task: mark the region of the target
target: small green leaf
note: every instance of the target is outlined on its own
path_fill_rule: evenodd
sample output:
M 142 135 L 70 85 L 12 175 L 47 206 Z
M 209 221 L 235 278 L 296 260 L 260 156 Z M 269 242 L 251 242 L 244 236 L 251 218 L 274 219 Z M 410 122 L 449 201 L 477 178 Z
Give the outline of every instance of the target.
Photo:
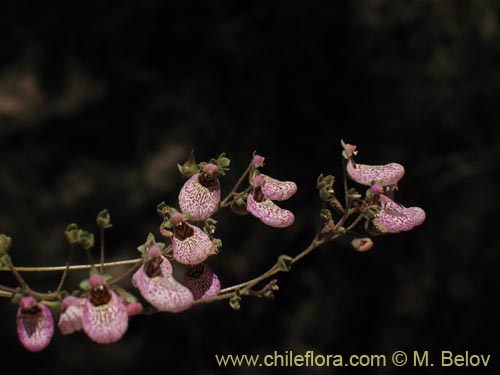
M 136 297 L 130 294 L 129 293 L 125 299 L 129 304 L 134 303 L 138 301 Z
M 85 291 L 86 291 L 90 290 L 90 287 L 89 280 L 87 279 L 83 280 L 79 283 L 80 290 L 81 289 Z
M 366 197 L 370 199 L 373 196 L 371 192 L 371 189 L 367 189 L 366 193 Z
M 15 304 L 19 304 L 20 299 L 24 296 L 23 295 L 22 293 L 14 293 L 11 298 L 11 303 Z
M 233 310 L 237 311 L 241 309 L 240 300 L 241 302 L 241 297 L 237 295 L 234 295 L 229 301 L 230 306 Z
M 194 155 L 194 149 L 190 154 L 188 160 L 181 165 L 177 164 L 178 169 L 182 176 L 189 178 L 190 177 L 199 172 L 199 167 L 197 163 L 196 162 Z
M 95 245 L 94 234 L 86 231 L 80 231 L 80 245 L 86 250 L 88 250 L 94 247 Z
M 143 244 L 139 246 L 138 245 L 137 249 L 140 253 L 144 254 L 145 252 L 145 245 Z
M 91 276 L 95 275 L 99 273 L 97 268 L 96 267 L 92 267 L 89 272 L 90 276 Z
M 106 273 L 106 274 L 103 275 L 104 280 L 107 282 L 111 281 L 113 277 L 111 274 Z
M 164 244 L 166 243 L 161 242 L 157 242 L 156 245 L 162 250 L 164 249 L 166 245 Z
M 183 212 L 182 214 L 185 220 L 189 220 L 190 216 L 190 213 L 188 212 Z
M 78 225 L 74 223 L 68 225 L 64 233 L 66 238 L 70 245 L 75 245 L 80 243 L 80 238 L 81 230 L 79 230 Z
M 7 253 L 10 247 L 12 241 L 11 237 L 9 237 L 3 234 L 0 234 L 0 253 Z
M 162 201 L 162 202 L 158 204 L 156 208 L 157 212 L 160 217 L 163 217 L 164 213 L 164 211 L 167 211 L 168 207 L 165 201 Z
M 111 228 L 112 227 L 110 215 L 107 209 L 104 209 L 98 213 L 96 221 L 99 227 L 105 229 Z
M 284 272 L 289 272 L 292 266 L 292 257 L 291 257 L 287 255 L 283 255 L 279 256 L 277 264 L 279 269 Z
M 147 238 L 147 242 L 155 242 L 155 237 L 153 233 L 148 233 Z

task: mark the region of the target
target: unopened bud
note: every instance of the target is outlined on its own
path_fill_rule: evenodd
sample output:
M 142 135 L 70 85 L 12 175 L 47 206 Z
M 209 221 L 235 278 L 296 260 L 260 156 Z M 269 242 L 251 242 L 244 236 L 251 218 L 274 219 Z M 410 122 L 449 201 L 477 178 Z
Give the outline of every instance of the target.
M 355 250 L 362 252 L 370 250 L 373 246 L 374 244 L 371 238 L 366 237 L 364 238 L 357 238 L 351 241 L 351 244 Z

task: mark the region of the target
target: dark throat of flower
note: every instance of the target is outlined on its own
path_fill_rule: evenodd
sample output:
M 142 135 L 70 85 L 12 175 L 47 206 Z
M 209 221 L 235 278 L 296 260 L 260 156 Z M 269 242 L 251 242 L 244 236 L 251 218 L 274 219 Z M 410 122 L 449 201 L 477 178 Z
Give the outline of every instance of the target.
M 260 203 L 261 202 L 265 199 L 264 194 L 263 196 L 262 190 L 260 186 L 254 188 L 253 197 L 255 201 Z
M 149 278 L 153 278 L 158 276 L 162 276 L 161 267 L 159 266 L 163 263 L 163 258 L 159 257 L 158 257 L 151 259 L 144 264 L 144 271 Z
M 203 264 L 199 264 L 195 265 L 189 266 L 187 268 L 187 274 L 189 278 L 194 279 L 198 279 L 203 273 L 204 268 Z
M 174 227 L 174 234 L 177 239 L 182 241 L 189 237 L 191 237 L 194 233 L 194 229 L 186 223 L 183 222 Z
M 201 172 L 198 178 L 198 181 L 201 185 L 210 190 L 215 190 L 218 186 L 218 182 L 217 173 Z
M 22 309 L 21 314 L 23 322 L 23 325 L 28 336 L 32 336 L 36 331 L 38 324 L 38 320 L 42 312 L 39 306 L 34 306 L 28 309 Z
M 107 304 L 110 300 L 111 298 L 111 294 L 105 285 L 100 286 L 102 287 L 91 289 L 90 294 L 90 302 L 95 306 L 99 306 Z

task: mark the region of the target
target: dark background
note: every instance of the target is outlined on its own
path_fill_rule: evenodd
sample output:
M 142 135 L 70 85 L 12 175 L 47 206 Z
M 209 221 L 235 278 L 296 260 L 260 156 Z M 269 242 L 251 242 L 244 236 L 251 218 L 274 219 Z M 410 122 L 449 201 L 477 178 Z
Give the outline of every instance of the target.
M 0 231 L 14 237 L 12 256 L 17 265 L 63 265 L 66 253 L 63 232 L 69 222 L 95 231 L 95 214 L 104 207 L 110 210 L 115 225 L 106 238 L 110 260 L 136 256 L 135 248 L 160 224 L 154 208 L 162 199 L 174 205 L 183 181 L 175 169 L 194 147 L 200 162 L 225 151 L 232 160 L 231 173 L 221 180 L 226 192 L 245 168 L 254 150 L 267 157 L 265 172 L 277 178 L 296 180 L 300 192 L 284 206 L 296 212 L 296 225 L 286 230 L 268 228 L 250 216 L 240 217 L 225 211 L 217 215 L 224 253 L 209 262 L 226 286 L 251 278 L 269 267 L 280 253 L 296 254 L 310 242 L 318 223 L 319 202 L 314 185 L 319 173 L 341 174 L 340 138 L 359 145 L 359 162 L 374 164 L 398 161 L 407 168 L 396 197 L 404 204 L 422 206 L 429 215 L 424 225 L 408 233 L 375 238 L 375 248 L 367 253 L 355 253 L 344 240 L 325 246 L 279 278 L 280 289 L 274 301 L 245 299 L 239 312 L 232 311 L 225 302 L 198 307 L 179 315 L 161 314 L 132 318 L 126 336 L 116 344 L 100 347 L 80 333 L 64 338 L 57 332 L 49 348 L 36 355 L 23 350 L 15 334 L 15 306 L 4 300 L 0 312 L 1 358 L 31 372 L 36 369 L 60 373 L 119 373 L 151 370 L 168 373 L 253 373 L 262 368 L 217 369 L 214 354 L 267 354 L 277 351 L 356 354 L 389 354 L 395 350 L 429 350 L 436 360 L 441 349 L 492 355 L 491 364 L 498 365 L 498 269 L 500 262 L 497 228 L 499 186 L 500 46 L 499 4 L 493 1 L 276 1 L 248 2 L 219 1 L 177 2 L 152 1 L 84 2 L 69 7 L 43 2 L 1 2 L 0 18 Z M 57 275 L 28 275 L 42 289 L 56 288 Z M 362 373 L 385 374 L 398 373 L 396 367 L 362 369 Z M 314 369 L 307 373 L 352 373 L 353 369 Z M 68 284 L 73 287 L 85 274 L 74 274 Z M 9 275 L 2 274 L 2 282 L 15 285 Z M 427 370 L 406 368 L 405 373 L 423 373 Z M 84 254 L 78 254 L 77 261 L 85 262 Z

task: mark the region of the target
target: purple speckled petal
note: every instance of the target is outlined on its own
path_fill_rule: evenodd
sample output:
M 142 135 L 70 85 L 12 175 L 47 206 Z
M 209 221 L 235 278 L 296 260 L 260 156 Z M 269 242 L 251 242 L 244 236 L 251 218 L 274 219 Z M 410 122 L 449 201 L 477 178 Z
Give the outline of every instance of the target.
M 271 200 L 279 201 L 283 201 L 288 199 L 295 194 L 297 190 L 297 186 L 294 182 L 288 181 L 280 181 L 266 175 L 262 175 L 265 181 L 262 187 L 262 192 L 265 197 Z
M 355 164 L 351 158 L 347 164 L 347 172 L 350 178 L 360 184 L 368 186 L 371 186 L 373 181 L 380 180 L 382 181 L 382 186 L 395 185 L 404 175 L 405 171 L 403 166 L 397 163 L 392 163 L 384 165 L 375 165 Z
M 85 332 L 93 341 L 103 344 L 112 343 L 117 341 L 126 333 L 128 326 L 128 316 L 126 308 L 114 291 L 109 291 L 111 298 L 105 305 L 94 306 L 89 298 L 87 298 L 84 305 L 82 325 Z
M 73 333 L 82 329 L 83 307 L 86 299 L 69 296 L 62 301 L 62 307 L 63 311 L 60 316 L 58 323 L 58 327 L 63 335 L 67 335 Z
M 186 287 L 176 281 L 171 275 L 163 276 L 157 276 L 152 278 L 148 277 L 144 270 L 144 266 L 142 266 L 134 275 L 134 284 L 139 290 L 144 299 L 160 311 L 164 311 L 176 313 L 183 311 L 191 307 L 193 300 L 193 295 Z
M 36 300 L 30 296 L 26 296 L 21 298 L 19 307 L 17 313 L 17 331 L 19 339 L 23 346 L 30 351 L 37 352 L 42 350 L 49 345 L 54 333 L 54 322 L 49 308 L 45 304 L 36 303 Z
M 171 276 L 173 272 L 173 268 L 170 262 L 166 257 L 162 256 L 161 255 L 162 260 L 163 260 L 160 265 L 161 272 L 162 276 L 166 277 L 167 276 Z M 139 282 L 135 279 L 139 273 L 137 271 L 132 277 L 132 285 L 138 288 L 137 283 Z M 142 270 L 144 266 L 141 266 L 140 270 Z
M 212 249 L 212 243 L 208 235 L 204 231 L 197 227 L 186 223 L 185 225 L 189 225 L 194 230 L 193 235 L 182 240 L 178 239 L 175 235 L 172 237 L 173 253 L 175 260 L 180 263 L 188 265 L 192 265 L 200 263 L 206 260 L 210 254 Z
M 415 207 L 407 208 L 395 202 L 385 195 L 380 195 L 380 199 L 381 207 L 380 211 L 375 218 L 373 222 L 376 228 L 383 233 L 398 233 L 404 231 L 408 231 L 421 224 L 425 219 L 425 213 L 421 208 Z
M 206 219 L 215 213 L 218 209 L 221 195 L 220 184 L 218 180 L 214 183 L 217 185 L 213 188 L 208 188 L 202 185 L 198 180 L 200 174 L 198 173 L 187 180 L 180 192 L 179 197 L 179 205 L 182 211 L 189 212 L 190 216 L 189 219 L 193 221 L 201 221 Z
M 201 299 L 216 296 L 220 293 L 221 285 L 218 276 L 214 273 L 210 267 L 205 264 L 187 267 L 184 277 L 184 285 L 192 292 L 194 299 Z
M 294 220 L 294 216 L 292 212 L 288 210 L 281 208 L 269 199 L 265 199 L 261 202 L 255 201 L 253 194 L 249 194 L 247 201 L 247 207 L 250 213 L 261 220 L 264 223 L 269 226 L 282 228 L 287 227 L 293 224 Z
M 422 208 L 418 207 L 411 207 L 407 208 L 407 214 L 412 218 L 414 222 L 414 226 L 418 226 L 420 225 L 424 222 L 426 218 L 426 214 L 425 212 Z

